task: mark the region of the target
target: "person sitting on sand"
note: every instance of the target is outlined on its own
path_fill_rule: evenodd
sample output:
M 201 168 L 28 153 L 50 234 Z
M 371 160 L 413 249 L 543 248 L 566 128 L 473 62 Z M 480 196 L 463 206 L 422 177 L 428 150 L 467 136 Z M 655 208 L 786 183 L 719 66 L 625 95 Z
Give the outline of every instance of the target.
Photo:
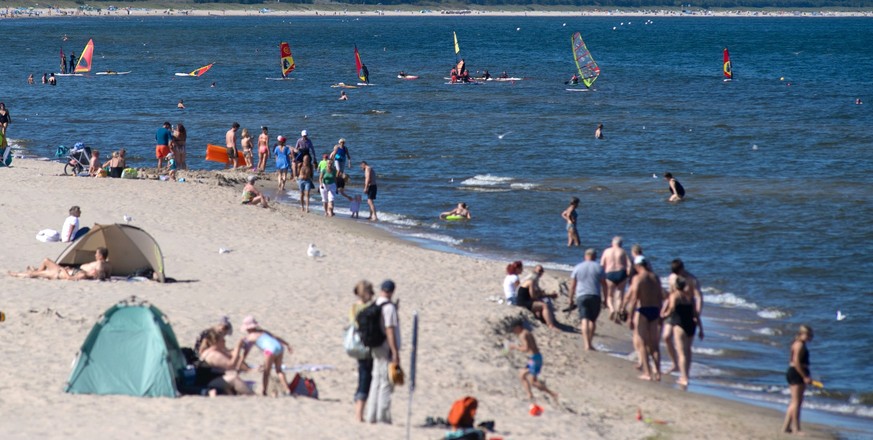
M 522 352 L 528 355 L 528 359 L 527 366 L 520 370 L 519 376 L 529 400 L 533 403 L 534 399 L 531 388 L 532 386 L 548 394 L 554 399 L 554 403 L 558 404 L 558 395 L 546 387 L 545 383 L 538 378 L 542 369 L 543 361 L 543 357 L 539 350 L 535 339 L 531 332 L 525 328 L 521 319 L 516 319 L 511 324 L 511 330 L 519 340 L 519 344 L 512 344 L 507 347 Z
M 78 267 L 64 266 L 58 264 L 48 258 L 44 259 L 38 268 L 28 266 L 24 272 L 9 272 L 9 275 L 21 278 L 36 278 L 56 280 L 60 279 L 67 280 L 105 280 L 109 278 L 111 273 L 111 268 L 108 262 L 108 250 L 104 247 L 98 247 L 95 252 L 95 261 L 83 264 Z
M 542 265 L 536 265 L 532 273 L 520 283 L 517 294 L 516 305 L 526 308 L 532 312 L 538 319 L 542 319 L 548 327 L 553 329 L 557 328 L 555 323 L 554 310 L 552 300 L 557 298 L 557 293 L 548 294 L 539 287 L 539 279 L 544 273 L 544 269 Z
M 236 369 L 239 370 L 242 366 L 253 345 L 256 345 L 263 352 L 265 359 L 263 367 L 263 383 L 262 395 L 266 396 L 269 382 L 270 370 L 274 369 L 279 377 L 286 390 L 289 390 L 289 384 L 282 369 L 284 351 L 283 346 L 287 348 L 289 354 L 292 354 L 292 348 L 286 341 L 279 337 L 272 334 L 259 326 L 258 322 L 251 316 L 245 317 L 241 326 L 242 331 L 246 332 L 243 338 L 241 338 L 234 351 L 238 354 L 242 350 L 242 356 L 233 356 L 237 359 Z
M 242 204 L 260 205 L 264 208 L 268 208 L 267 197 L 260 193 L 254 185 L 254 183 L 257 179 L 257 177 L 253 175 L 247 177 L 247 182 L 243 190 L 243 197 Z
M 506 304 L 513 305 L 517 305 L 517 293 L 520 283 L 519 274 L 521 274 L 523 270 L 523 263 L 520 261 L 514 261 L 506 266 L 506 272 L 507 274 L 503 282 L 504 297 Z
M 456 216 L 468 220 L 472 218 L 471 214 L 465 202 L 459 202 L 457 206 L 453 209 L 449 211 L 440 214 L 440 219 L 446 219 L 450 216 Z
M 92 150 L 90 159 L 89 172 L 89 177 L 96 177 L 101 169 L 101 165 L 99 157 L 99 152 L 96 150 Z
M 223 394 L 238 395 L 250 395 L 254 393 L 239 376 L 237 369 L 239 351 L 232 352 L 226 347 L 225 337 L 228 333 L 212 328 L 207 331 L 200 347 L 199 357 L 203 365 L 211 368 L 212 372 L 221 376 L 219 383 L 211 382 L 210 385 L 218 385 Z M 243 362 L 240 366 L 240 371 L 245 371 L 250 368 Z

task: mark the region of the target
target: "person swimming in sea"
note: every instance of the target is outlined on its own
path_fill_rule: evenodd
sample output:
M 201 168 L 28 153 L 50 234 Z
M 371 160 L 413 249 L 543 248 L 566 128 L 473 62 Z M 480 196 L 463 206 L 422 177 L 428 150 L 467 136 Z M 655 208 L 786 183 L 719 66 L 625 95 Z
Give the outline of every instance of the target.
M 440 219 L 446 219 L 451 216 L 457 216 L 464 219 L 468 220 L 472 218 L 471 214 L 466 204 L 460 201 L 457 206 L 453 209 L 449 211 L 440 214 Z

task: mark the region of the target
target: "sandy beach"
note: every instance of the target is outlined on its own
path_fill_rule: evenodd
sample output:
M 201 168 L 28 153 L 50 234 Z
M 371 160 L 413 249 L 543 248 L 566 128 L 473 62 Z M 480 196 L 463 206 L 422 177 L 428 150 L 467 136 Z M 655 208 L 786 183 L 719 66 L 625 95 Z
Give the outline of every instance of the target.
M 503 355 L 500 321 L 522 310 L 487 301 L 499 293 L 505 264 L 423 249 L 401 241 L 365 223 L 302 213 L 288 205 L 263 209 L 239 204 L 242 173 L 190 173 L 183 184 L 156 180 L 89 179 L 59 176 L 63 167 L 56 162 L 16 159 L 12 168 L 0 168 L 0 182 L 14 195 L 3 200 L 0 218 L 6 226 L 6 251 L 0 255 L 0 309 L 7 314 L 0 328 L 5 351 L 0 360 L 0 434 L 5 438 L 204 438 L 267 437 L 337 439 L 404 438 L 409 388 L 395 389 L 392 426 L 354 423 L 352 397 L 356 383 L 356 363 L 343 352 L 342 338 L 355 282 L 365 278 L 377 284 L 389 277 L 397 283 L 395 298 L 400 300 L 403 366 L 408 369 L 412 312 L 418 312 L 421 322 L 417 385 L 412 410 L 412 439 L 440 439 L 443 430 L 419 427 L 427 416 L 445 417 L 453 401 L 467 394 L 480 401 L 477 421 L 495 420 L 497 435 L 506 439 L 653 438 L 695 439 L 780 438 L 781 412 L 681 391 L 674 385 L 675 377 L 666 377 L 662 383 L 640 382 L 632 362 L 604 353 L 583 353 L 579 333 L 551 331 L 536 323 L 534 333 L 545 358 L 543 377 L 562 398 L 558 406 L 536 394 L 546 413 L 532 418 L 516 373 L 526 361 L 519 353 Z M 192 346 L 198 333 L 226 313 L 237 327 L 245 315 L 254 314 L 263 326 L 288 340 L 295 350 L 284 364 L 323 364 L 334 368 L 313 373 L 322 399 L 245 397 L 159 399 L 64 394 L 63 390 L 74 356 L 99 315 L 113 304 L 132 295 L 149 301 L 166 313 L 182 346 Z M 164 254 L 166 274 L 181 282 L 162 284 L 150 282 L 45 281 L 13 278 L 4 273 L 59 255 L 65 244 L 37 242 L 34 235 L 43 228 L 59 229 L 71 205 L 82 206 L 82 225 L 121 222 L 125 214 L 157 240 Z M 627 343 L 629 332 L 601 317 L 595 344 L 608 347 Z M 828 429 L 804 424 L 808 438 L 832 438 Z M 545 287 L 552 292 L 567 275 L 546 273 Z M 315 243 L 326 256 L 316 260 L 305 255 L 308 243 Z M 559 320 L 576 328 L 578 318 L 559 315 Z M 638 407 L 644 416 L 665 424 L 636 421 Z M 234 332 L 227 343 L 235 343 L 240 333 Z M 559 309 L 567 305 L 566 297 L 558 299 Z M 258 373 L 248 373 L 246 379 L 257 380 Z

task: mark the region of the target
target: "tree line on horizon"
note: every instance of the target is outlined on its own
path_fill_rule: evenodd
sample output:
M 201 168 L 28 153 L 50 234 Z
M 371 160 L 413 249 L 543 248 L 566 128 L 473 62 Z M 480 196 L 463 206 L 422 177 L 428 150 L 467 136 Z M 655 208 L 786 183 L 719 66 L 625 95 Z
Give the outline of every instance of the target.
M 481 7 L 522 6 L 559 6 L 589 8 L 633 8 L 637 9 L 668 8 L 688 10 L 713 9 L 790 9 L 799 8 L 808 9 L 835 8 L 859 10 L 873 8 L 873 0 L 696 0 L 692 1 L 682 0 L 601 0 L 595 1 L 573 0 L 469 0 L 462 2 L 455 0 L 442 1 L 438 0 L 419 1 L 399 0 L 359 0 L 347 2 L 336 1 L 335 4 L 382 6 L 412 5 L 426 9 L 461 9 Z M 261 3 L 266 7 L 277 4 L 315 4 L 315 0 L 228 0 L 182 0 L 178 3 L 192 2 L 197 4 L 220 3 L 256 5 Z M 115 1 L 113 0 L 96 0 L 100 1 Z

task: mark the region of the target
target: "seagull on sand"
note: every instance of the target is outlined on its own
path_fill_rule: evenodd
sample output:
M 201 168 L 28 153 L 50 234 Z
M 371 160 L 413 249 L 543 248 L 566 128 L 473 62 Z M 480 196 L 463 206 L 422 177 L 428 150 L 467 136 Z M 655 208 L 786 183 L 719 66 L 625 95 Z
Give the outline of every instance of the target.
M 313 244 L 309 244 L 308 250 L 307 251 L 307 255 L 312 258 L 318 258 L 323 256 L 323 255 L 320 250 L 316 248 L 317 247 Z
M 123 220 L 127 223 L 129 223 L 134 219 L 128 215 L 124 214 L 126 215 L 123 215 Z

